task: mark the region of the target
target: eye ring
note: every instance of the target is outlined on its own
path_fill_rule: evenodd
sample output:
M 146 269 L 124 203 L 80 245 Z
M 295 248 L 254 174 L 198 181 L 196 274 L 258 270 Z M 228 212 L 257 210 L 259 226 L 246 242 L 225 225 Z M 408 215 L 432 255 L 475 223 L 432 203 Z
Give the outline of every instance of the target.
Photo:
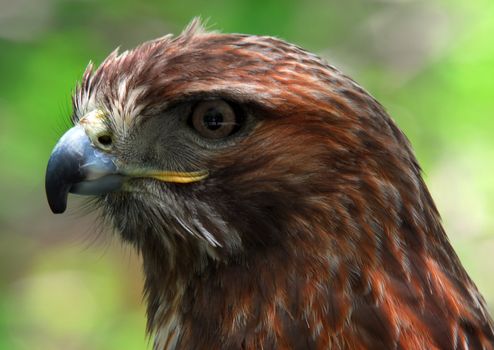
M 222 139 L 234 133 L 238 125 L 236 113 L 230 104 L 223 100 L 210 100 L 199 102 L 194 109 L 191 116 L 191 126 L 195 129 L 197 133 L 205 138 L 212 139 Z

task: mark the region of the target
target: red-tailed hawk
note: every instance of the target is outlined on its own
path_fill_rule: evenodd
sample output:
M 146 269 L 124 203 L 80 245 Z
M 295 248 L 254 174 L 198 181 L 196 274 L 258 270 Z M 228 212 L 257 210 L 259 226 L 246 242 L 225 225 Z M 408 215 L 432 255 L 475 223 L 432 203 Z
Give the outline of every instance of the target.
M 483 299 L 451 247 L 407 139 L 376 100 L 359 85 L 320 58 L 296 46 L 271 37 L 205 32 L 196 21 L 179 36 L 160 38 L 123 53 L 114 52 L 95 70 L 90 65 L 73 97 L 73 127 L 60 139 L 49 160 L 46 178 L 47 198 L 54 213 L 65 211 L 68 192 L 95 196 L 97 206 L 127 242 L 133 244 L 143 257 L 149 333 L 155 336 L 155 349 L 494 349 L 493 324 Z

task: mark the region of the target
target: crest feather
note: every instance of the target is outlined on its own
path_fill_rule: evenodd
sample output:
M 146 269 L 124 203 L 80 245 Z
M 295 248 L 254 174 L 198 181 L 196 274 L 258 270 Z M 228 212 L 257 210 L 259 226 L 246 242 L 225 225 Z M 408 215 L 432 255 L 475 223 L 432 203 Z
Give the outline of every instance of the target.
M 204 20 L 200 17 L 196 17 L 191 20 L 191 21 L 182 32 L 179 37 L 185 38 L 189 38 L 198 35 L 209 33 L 214 33 L 214 31 L 210 31 L 206 28 L 208 24 L 208 20 Z

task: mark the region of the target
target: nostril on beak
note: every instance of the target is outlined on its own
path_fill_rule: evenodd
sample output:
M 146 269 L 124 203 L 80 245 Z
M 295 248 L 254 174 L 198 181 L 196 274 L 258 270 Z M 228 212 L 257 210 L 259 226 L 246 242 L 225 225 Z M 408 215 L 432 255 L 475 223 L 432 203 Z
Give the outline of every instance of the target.
M 96 147 L 104 151 L 110 151 L 113 144 L 113 138 L 108 126 L 106 119 L 106 114 L 102 111 L 97 109 L 88 113 L 80 119 L 79 123 L 84 129 L 92 144 Z
M 100 148 L 107 150 L 110 148 L 113 142 L 111 135 L 107 134 L 102 134 L 97 137 L 97 143 L 99 144 Z

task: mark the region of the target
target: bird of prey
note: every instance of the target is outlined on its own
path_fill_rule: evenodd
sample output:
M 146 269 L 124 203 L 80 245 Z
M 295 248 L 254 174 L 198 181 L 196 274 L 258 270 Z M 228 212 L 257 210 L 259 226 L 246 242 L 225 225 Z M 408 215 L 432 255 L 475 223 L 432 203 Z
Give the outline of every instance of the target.
M 154 338 L 154 349 L 383 349 L 494 349 L 493 323 L 481 294 L 467 274 L 449 242 L 407 138 L 375 99 L 358 84 L 322 59 L 294 45 L 272 37 L 207 32 L 197 19 L 177 37 L 166 36 L 143 44 L 130 51 L 112 53 L 97 69 L 89 65 L 73 96 L 73 127 L 58 141 L 49 160 L 46 175 L 46 192 L 52 212 L 63 213 L 69 192 L 93 196 L 93 203 L 121 236 L 142 255 L 147 307 L 147 330 Z

